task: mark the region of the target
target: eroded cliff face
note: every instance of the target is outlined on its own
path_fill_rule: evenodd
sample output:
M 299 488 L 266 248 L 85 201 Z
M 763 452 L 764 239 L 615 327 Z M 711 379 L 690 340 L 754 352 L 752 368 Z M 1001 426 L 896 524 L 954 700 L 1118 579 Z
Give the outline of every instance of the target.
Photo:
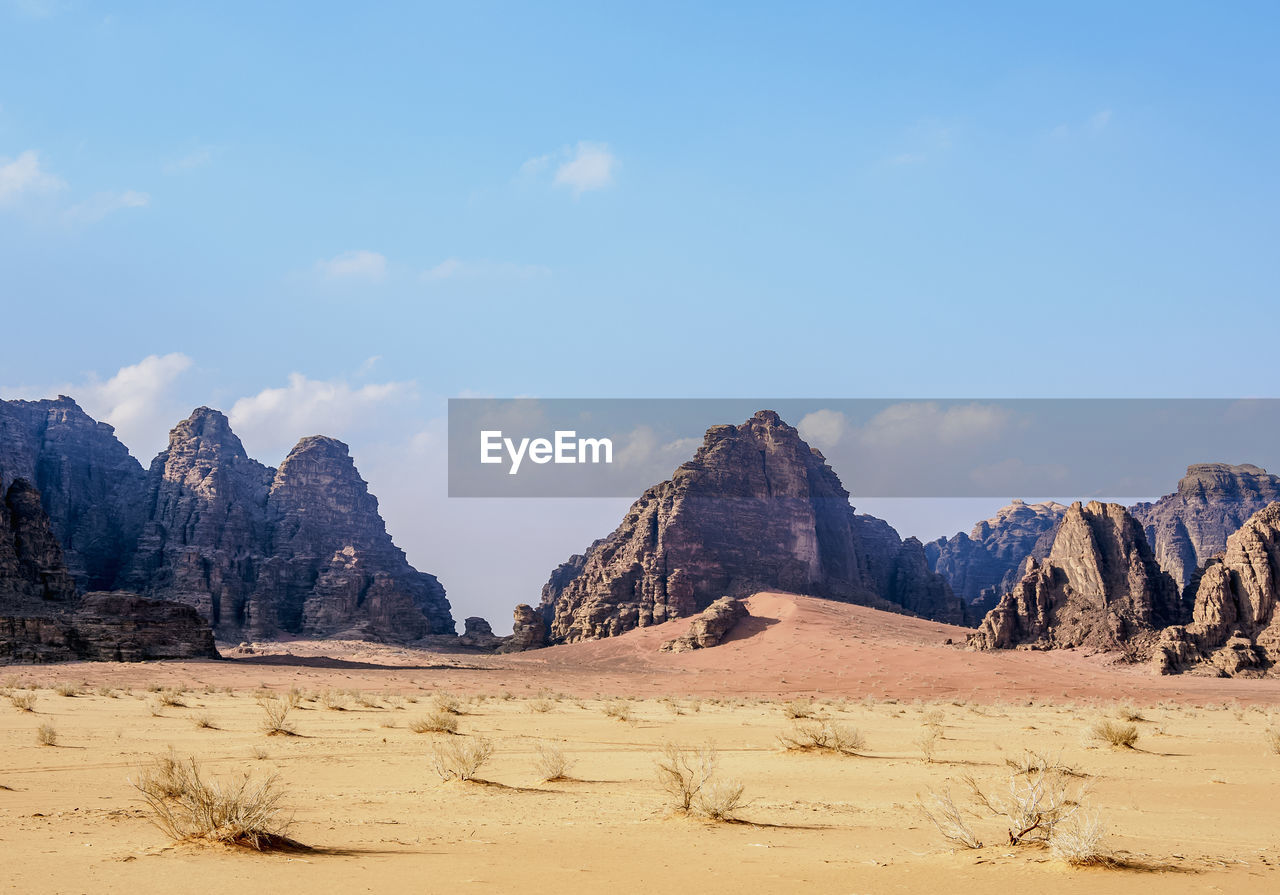
M 212 634 L 203 619 L 190 607 L 175 603 L 148 600 L 128 593 L 92 593 L 80 598 L 36 489 L 20 477 L 9 486 L 0 505 L 0 661 L 42 662 L 80 659 L 126 661 L 154 658 L 217 657 Z
M 846 491 L 819 452 L 810 448 L 775 412 L 762 411 L 740 426 L 723 425 L 710 428 L 699 451 L 668 480 L 646 490 L 612 534 L 558 568 L 543 591 L 541 614 L 547 619 L 550 642 L 569 642 L 604 637 L 700 612 L 721 596 L 741 597 L 770 588 L 899 610 L 904 606 L 886 598 L 891 588 L 934 618 L 964 612 L 963 606 L 925 565 L 923 551 L 907 546 L 881 521 L 855 516 Z
M 1153 503 L 1139 503 L 1131 511 L 1143 526 L 1158 562 L 1184 588 L 1191 584 L 1198 568 L 1226 548 L 1228 537 L 1237 530 L 1252 516 L 1280 498 L 1280 478 L 1257 466 L 1208 463 L 1189 466 L 1186 475 L 1179 481 L 1177 491 Z
M 115 437 L 112 426 L 92 420 L 71 398 L 61 396 L 54 400 L 26 401 L 0 401 L 0 492 L 18 478 L 25 479 L 40 492 L 53 532 L 63 549 L 66 567 L 82 591 L 113 587 L 131 555 L 144 522 L 145 475 L 141 466 Z
M 1147 652 L 1158 630 L 1183 620 L 1185 614 L 1176 583 L 1156 562 L 1141 527 L 1122 505 L 1095 502 L 1074 504 L 1065 512 L 1047 558 L 1042 563 L 1031 559 L 1029 570 L 1013 589 L 987 615 L 969 643 L 980 650 L 1027 646 L 1038 648 L 1087 647 L 1100 650 L 1128 648 Z
M 433 576 L 414 570 L 388 535 L 377 505 L 342 442 L 320 436 L 302 439 L 278 471 L 249 458 L 223 413 L 203 406 L 171 431 L 169 444 L 144 474 L 106 425 L 94 422 L 67 397 L 55 401 L 0 402 L 0 463 L 7 485 L 13 468 L 43 477 L 50 485 L 42 500 L 81 590 L 121 589 L 192 606 L 224 639 L 263 638 L 284 634 L 411 640 L 430 634 L 453 634 L 454 624 L 444 590 Z
M 1155 658 L 1158 671 L 1180 671 L 1204 662 L 1218 673 L 1232 675 L 1271 668 L 1280 657 L 1280 613 L 1276 612 L 1280 593 L 1280 501 L 1253 514 L 1242 527 L 1227 538 L 1225 552 L 1209 561 L 1197 578 L 1191 624 L 1166 630 Z
M 1015 499 L 1011 504 L 1000 509 L 993 518 L 977 522 L 970 534 L 959 533 L 950 538 L 942 538 L 925 545 L 931 568 L 945 578 L 958 596 L 984 610 L 992 608 L 1002 595 L 1011 591 L 1025 573 L 1027 558 L 1042 560 L 1048 556 L 1057 527 L 1068 507 L 1055 502 L 1029 504 Z

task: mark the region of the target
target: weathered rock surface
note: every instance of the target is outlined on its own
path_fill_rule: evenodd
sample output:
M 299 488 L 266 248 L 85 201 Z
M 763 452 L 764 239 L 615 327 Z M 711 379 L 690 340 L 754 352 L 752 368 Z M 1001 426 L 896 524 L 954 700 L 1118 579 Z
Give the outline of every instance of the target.
M 964 615 L 964 605 L 924 566 L 912 570 L 911 563 L 924 563 L 923 552 L 906 547 L 886 523 L 855 515 L 841 482 L 822 457 L 772 411 L 761 411 L 744 424 L 712 426 L 693 459 L 682 465 L 669 480 L 646 490 L 612 534 L 557 569 L 543 591 L 541 611 L 549 623 L 549 642 L 571 642 L 602 637 L 700 612 L 721 596 L 742 597 L 761 590 L 781 590 L 899 610 L 904 606 L 886 598 L 893 580 L 903 588 L 924 582 L 930 586 L 901 597 L 935 619 Z
M 1189 466 L 1186 475 L 1179 481 L 1177 491 L 1153 503 L 1139 503 L 1130 510 L 1143 526 L 1157 560 L 1174 578 L 1180 587 L 1187 587 L 1198 569 L 1226 548 L 1228 537 L 1237 530 L 1252 516 L 1280 498 L 1280 478 L 1257 466 L 1208 463 Z
M 158 658 L 217 657 L 211 630 L 195 610 L 181 604 L 148 600 L 134 594 L 94 592 L 79 598 L 37 490 L 24 479 L 16 479 L 7 490 L 0 511 L 0 661 L 43 662 L 79 659 L 129 661 Z
M 482 617 L 469 617 L 464 620 L 464 633 L 457 638 L 457 645 L 468 648 L 491 652 L 498 650 L 509 639 L 495 635 L 489 622 Z
M 1056 529 L 1067 509 L 1064 505 L 1054 502 L 1029 504 L 1015 499 L 1011 504 L 1000 509 L 993 518 L 976 523 L 970 534 L 958 533 L 950 538 L 941 538 L 925 545 L 930 567 L 946 579 L 955 593 L 968 602 L 984 609 L 990 609 L 1004 593 L 1009 593 L 1023 576 L 1028 557 L 1041 560 L 1048 556 Z
M 263 639 L 282 634 L 412 640 L 427 635 L 454 634 L 454 624 L 444 590 L 433 576 L 414 570 L 387 533 L 376 502 L 341 442 L 320 436 L 302 439 L 278 471 L 249 458 L 222 413 L 202 406 L 170 432 L 170 442 L 144 473 L 106 424 L 93 422 L 69 397 L 54 401 L 0 402 L 0 462 L 5 484 L 24 472 L 49 486 L 41 499 L 81 590 L 120 589 L 191 605 L 226 639 Z
M 1156 562 L 1140 526 L 1122 505 L 1095 502 L 1072 504 L 1063 517 L 1048 557 L 1042 563 L 1031 559 L 1031 568 L 1010 593 L 1003 596 L 968 641 L 976 648 L 989 649 L 1029 646 L 1037 648 L 1086 647 L 1103 650 L 1127 648 L 1147 652 L 1157 630 L 1184 620 L 1177 584 Z
M 729 597 L 724 597 L 715 601 L 694 618 L 687 633 L 679 637 L 666 641 L 661 645 L 660 650 L 667 652 L 680 652 L 717 646 L 741 619 L 750 616 L 744 601 Z
M 26 401 L 0 401 L 0 492 L 18 478 L 27 479 L 40 493 L 54 533 L 63 549 L 66 565 L 81 590 L 114 587 L 124 565 L 128 562 L 144 521 L 145 475 L 141 466 L 115 437 L 112 426 L 92 420 L 71 398 L 61 396 L 54 400 Z
M 502 652 L 515 652 L 541 648 L 547 644 L 548 628 L 546 619 L 540 611 L 526 604 L 518 604 L 514 610 L 513 633 L 497 651 Z
M 1220 674 L 1235 675 L 1272 667 L 1280 657 L 1280 612 L 1276 611 L 1280 594 L 1280 501 L 1252 515 L 1239 530 L 1227 537 L 1225 552 L 1211 560 L 1197 577 L 1192 622 L 1163 632 L 1154 660 L 1157 670 L 1170 673 L 1201 663 L 1209 663 Z

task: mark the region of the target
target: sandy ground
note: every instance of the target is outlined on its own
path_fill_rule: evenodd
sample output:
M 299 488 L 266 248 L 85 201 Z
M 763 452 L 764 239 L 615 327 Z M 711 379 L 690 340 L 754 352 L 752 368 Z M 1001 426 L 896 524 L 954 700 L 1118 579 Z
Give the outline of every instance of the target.
M 0 889 L 22 892 L 282 891 L 563 892 L 988 892 L 1267 892 L 1280 890 L 1280 759 L 1266 733 L 1280 727 L 1278 682 L 1154 677 L 1140 670 L 1074 654 L 975 655 L 942 643 L 958 629 L 803 598 L 759 594 L 750 620 L 734 641 L 711 650 L 675 655 L 655 652 L 684 622 L 633 633 L 612 642 L 568 646 L 517 657 L 445 655 L 354 643 L 288 644 L 229 661 L 136 665 L 86 664 L 0 669 L 0 680 L 18 696 L 35 693 L 34 713 L 0 700 Z M 1012 772 L 1005 762 L 1026 748 L 1057 757 L 1084 776 L 1060 778 L 1104 822 L 1120 868 L 1072 868 L 1039 847 L 1009 847 L 1004 823 L 986 816 L 970 820 L 986 847 L 955 850 L 921 815 L 916 798 L 949 788 L 964 805 L 962 776 L 971 775 L 992 793 L 1006 790 Z M 225 847 L 172 843 L 152 825 L 131 781 L 140 765 L 171 748 L 180 756 L 198 756 L 211 776 L 277 773 L 295 823 L 290 833 L 312 851 L 263 855 Z M 679 816 L 657 781 L 654 765 L 664 742 L 715 744 L 722 776 L 742 782 L 748 802 L 734 824 Z M 787 699 L 813 694 L 815 714 L 866 736 L 856 756 L 787 752 L 777 738 L 791 730 Z M 491 739 L 496 751 L 475 782 L 442 781 L 432 768 L 433 742 Z M 299 736 L 266 737 L 256 691 L 263 686 L 279 693 L 297 687 L 304 697 L 292 716 Z M 459 735 L 418 734 L 409 729 L 445 688 L 462 696 Z M 1138 709 L 1136 749 L 1103 747 L 1086 736 L 1097 720 L 1119 716 L 1121 703 Z M 533 765 L 538 746 L 556 743 L 574 762 L 569 780 L 542 783 Z M 930 717 L 942 725 L 933 762 L 925 761 L 918 743 Z M 183 688 L 177 705 L 161 706 L 160 686 Z M 57 731 L 57 746 L 40 745 L 36 730 L 47 723 Z M 624 696 L 630 719 L 610 715 Z

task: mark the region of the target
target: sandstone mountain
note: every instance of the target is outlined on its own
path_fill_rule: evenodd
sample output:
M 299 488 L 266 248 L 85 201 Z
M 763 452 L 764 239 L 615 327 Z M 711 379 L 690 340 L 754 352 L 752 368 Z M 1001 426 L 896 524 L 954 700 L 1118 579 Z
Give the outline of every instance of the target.
M 1010 592 L 1025 573 L 1026 560 L 1030 557 L 1041 561 L 1048 556 L 1056 529 L 1068 507 L 1055 502 L 1029 504 L 1017 499 L 1001 509 L 993 517 L 975 524 L 970 534 L 958 533 L 954 537 L 935 540 L 924 546 L 931 568 L 945 578 L 957 595 L 984 610 L 992 608 L 1002 595 Z
M 1176 583 L 1157 563 L 1140 526 L 1123 506 L 1093 501 L 1086 505 L 1074 503 L 1063 516 L 1047 558 L 1040 562 L 1033 559 L 1025 576 L 987 615 L 976 633 L 970 637 L 970 644 L 982 650 L 1026 645 L 1038 648 L 1073 647 L 1149 650 L 1158 629 L 1183 621 L 1184 613 Z
M 412 640 L 430 634 L 454 634 L 454 624 L 443 588 L 433 576 L 416 571 L 388 535 L 376 503 L 342 442 L 319 436 L 302 439 L 277 471 L 249 458 L 222 412 L 202 407 L 171 431 L 169 444 L 144 473 L 105 424 L 96 423 L 67 397 L 54 401 L 0 402 L 0 459 L 11 458 L 18 469 L 48 483 L 42 500 L 82 590 L 118 588 L 195 607 L 223 639 L 266 638 L 286 634 Z
M 1208 662 L 1219 674 L 1235 674 L 1272 667 L 1280 657 L 1280 506 L 1279 501 L 1255 513 L 1242 527 L 1227 538 L 1225 552 L 1209 561 L 1197 577 L 1192 621 L 1189 625 L 1170 628 L 1163 635 L 1155 659 L 1159 671 L 1177 671 L 1200 662 Z
M 541 609 L 550 643 L 569 642 L 604 637 L 700 612 L 722 596 L 741 597 L 766 589 L 789 591 L 902 611 L 903 607 L 933 619 L 964 622 L 965 608 L 942 579 L 929 571 L 919 541 L 903 542 L 885 522 L 853 513 L 849 496 L 823 457 L 772 411 L 761 411 L 744 424 L 712 426 L 694 457 L 677 469 L 671 479 L 645 490 L 613 533 L 555 570 L 543 591 Z
M 1186 476 L 1179 481 L 1176 492 L 1161 498 L 1156 503 L 1139 503 L 1130 510 L 1143 526 L 1158 562 L 1184 588 L 1190 584 L 1198 568 L 1226 548 L 1229 535 L 1238 530 L 1251 516 L 1280 498 L 1280 476 L 1271 475 L 1258 466 L 1206 463 L 1189 466 Z
M 94 592 L 80 598 L 36 489 L 20 477 L 7 487 L 0 505 L 0 661 L 40 662 L 85 659 L 128 661 L 155 658 L 217 657 L 212 634 L 203 619 L 191 608 L 175 603 L 147 600 L 134 594 Z

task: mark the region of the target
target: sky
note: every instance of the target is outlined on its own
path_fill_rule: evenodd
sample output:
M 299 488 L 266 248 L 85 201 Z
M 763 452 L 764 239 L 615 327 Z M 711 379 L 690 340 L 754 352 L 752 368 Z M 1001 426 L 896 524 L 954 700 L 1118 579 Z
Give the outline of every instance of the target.
M 73 0 L 0 0 L 0 396 L 27 397 L 67 392 L 110 423 L 144 465 L 164 445 L 168 429 L 200 403 L 226 409 L 251 455 L 275 465 L 299 437 L 321 431 L 346 440 L 413 563 L 442 577 L 459 617 L 482 613 L 503 630 L 515 602 L 532 602 L 551 567 L 617 525 L 626 500 L 488 502 L 444 497 L 444 411 L 448 397 L 1275 397 L 1272 351 L 1260 343 L 1275 322 L 1277 267 L 1280 9 L 1266 3 L 874 4 L 580 4 L 92 3 Z M 854 502 L 925 538 L 967 528 L 994 504 L 876 505 Z

